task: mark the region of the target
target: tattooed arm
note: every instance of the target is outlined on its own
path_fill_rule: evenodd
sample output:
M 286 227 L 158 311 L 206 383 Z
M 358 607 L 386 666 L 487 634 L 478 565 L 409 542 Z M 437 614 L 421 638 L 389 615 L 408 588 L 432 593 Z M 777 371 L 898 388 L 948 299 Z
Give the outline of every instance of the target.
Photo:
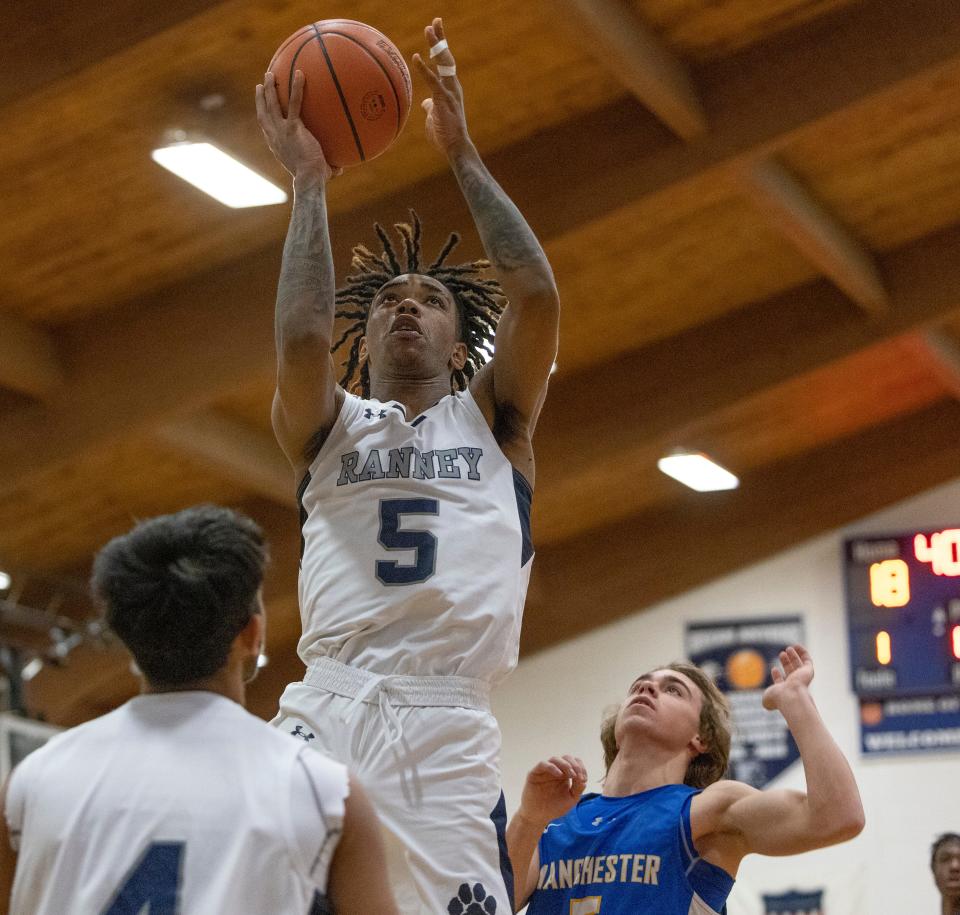
M 281 114 L 273 75 L 267 72 L 264 85 L 258 85 L 256 95 L 258 119 L 271 150 L 294 178 L 294 204 L 284 249 L 276 302 L 275 329 L 278 368 L 272 418 L 277 441 L 298 474 L 305 470 L 312 456 L 307 450 L 317 439 L 317 433 L 330 428 L 342 397 L 335 383 L 330 347 L 334 318 L 335 277 L 329 238 L 325 186 L 334 173 L 324 158 L 319 144 L 298 118 L 303 89 L 303 75 L 298 71 L 293 83 L 288 118 Z
M 470 139 L 466 126 L 461 85 L 455 76 L 439 76 L 416 54 L 415 63 L 432 90 L 432 98 L 424 101 L 429 139 L 447 156 L 472 215 L 483 244 L 510 303 L 500 321 L 497 332 L 492 384 L 496 409 L 516 416 L 513 424 L 532 436 L 557 350 L 559 317 L 559 301 L 551 267 L 541 246 L 523 216 L 488 171 Z M 430 47 L 444 39 L 442 20 L 436 19 L 424 32 Z M 437 56 L 439 66 L 454 67 L 454 61 L 449 49 Z M 486 371 L 478 375 L 472 388 L 482 388 L 490 382 Z

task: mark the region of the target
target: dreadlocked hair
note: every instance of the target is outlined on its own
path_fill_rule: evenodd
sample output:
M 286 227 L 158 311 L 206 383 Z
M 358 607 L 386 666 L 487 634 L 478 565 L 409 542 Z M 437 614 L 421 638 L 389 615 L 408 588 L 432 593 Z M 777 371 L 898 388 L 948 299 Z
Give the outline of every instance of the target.
M 483 277 L 482 272 L 490 267 L 489 261 L 483 259 L 451 266 L 445 262 L 460 240 L 458 233 L 451 233 L 436 259 L 424 268 L 421 262 L 422 225 L 418 215 L 411 209 L 411 224 L 395 224 L 402 246 L 402 253 L 396 250 L 387 233 L 378 222 L 373 226 L 384 250 L 379 256 L 362 244 L 353 248 L 351 266 L 354 272 L 346 278 L 346 284 L 336 291 L 336 316 L 351 323 L 330 349 L 334 353 L 351 340 L 340 384 L 366 398 L 370 396 L 369 365 L 360 363 L 360 346 L 373 298 L 379 289 L 388 281 L 406 273 L 415 273 L 432 277 L 443 284 L 455 300 L 458 312 L 461 338 L 467 347 L 467 359 L 463 369 L 454 370 L 451 379 L 451 391 L 464 390 L 471 379 L 487 359 L 486 347 L 492 344 L 498 320 L 507 304 L 498 280 Z M 406 265 L 401 265 L 401 253 Z M 359 379 L 354 381 L 359 368 Z

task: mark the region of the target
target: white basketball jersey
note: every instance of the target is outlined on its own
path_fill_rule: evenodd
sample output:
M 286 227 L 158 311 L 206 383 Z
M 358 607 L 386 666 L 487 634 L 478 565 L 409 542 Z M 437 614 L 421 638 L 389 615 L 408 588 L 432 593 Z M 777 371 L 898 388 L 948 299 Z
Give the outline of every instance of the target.
M 520 626 L 532 557 L 529 529 L 530 488 L 504 456 L 470 391 L 449 395 L 409 422 L 400 403 L 361 399 L 348 394 L 337 420 L 300 486 L 302 549 L 299 591 L 303 630 L 298 652 L 306 664 L 320 654 L 380 674 L 463 676 L 494 682 L 509 672 L 517 662 Z
M 316 891 L 325 891 L 327 872 L 340 832 L 348 788 L 346 769 L 251 715 L 231 700 L 208 691 L 141 695 L 110 714 L 61 734 L 26 758 L 11 775 L 5 813 L 18 858 L 10 912 L 35 915 L 196 915 L 233 912 L 248 915 L 306 915 Z

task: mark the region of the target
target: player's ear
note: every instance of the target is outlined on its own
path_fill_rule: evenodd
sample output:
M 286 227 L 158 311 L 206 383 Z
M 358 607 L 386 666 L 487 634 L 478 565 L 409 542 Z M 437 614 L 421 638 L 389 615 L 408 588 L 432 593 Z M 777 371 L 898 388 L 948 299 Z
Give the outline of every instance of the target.
M 237 636 L 245 654 L 260 654 L 265 643 L 265 614 L 261 611 L 251 615 L 248 621 Z
M 359 354 L 359 358 L 361 363 L 368 361 L 368 352 L 365 335 L 360 338 Z
M 462 370 L 467 362 L 468 354 L 467 345 L 463 342 L 457 342 L 454 347 L 454 350 L 450 360 L 450 365 L 453 370 Z
M 707 752 L 708 748 L 708 745 L 699 734 L 694 736 L 689 745 L 693 758 Z

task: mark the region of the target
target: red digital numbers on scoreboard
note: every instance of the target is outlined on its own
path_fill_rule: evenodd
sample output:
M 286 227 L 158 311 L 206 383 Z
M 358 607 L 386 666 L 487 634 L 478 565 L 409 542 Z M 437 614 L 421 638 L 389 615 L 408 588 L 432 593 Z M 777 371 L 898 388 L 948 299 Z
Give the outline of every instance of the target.
M 960 577 L 960 529 L 948 529 L 930 534 L 929 541 L 923 533 L 916 534 L 914 538 L 914 550 L 917 560 L 924 563 L 929 563 L 933 572 L 937 575 L 952 577 Z

